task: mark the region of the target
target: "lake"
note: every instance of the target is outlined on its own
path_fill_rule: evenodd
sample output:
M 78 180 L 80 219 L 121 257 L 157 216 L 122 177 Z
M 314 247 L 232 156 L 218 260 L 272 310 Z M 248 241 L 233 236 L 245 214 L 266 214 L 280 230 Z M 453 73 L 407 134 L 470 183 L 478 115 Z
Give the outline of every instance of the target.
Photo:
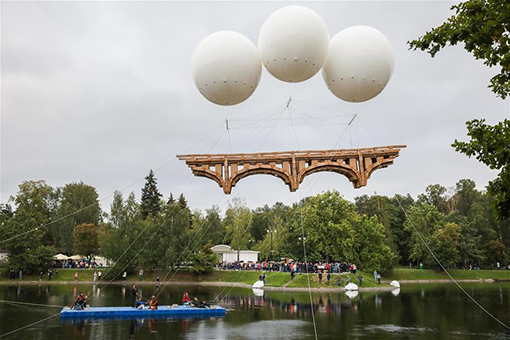
M 203 300 L 213 300 L 220 294 L 221 305 L 227 308 L 226 317 L 202 319 L 91 319 L 68 321 L 60 320 L 58 316 L 6 337 L 6 339 L 234 339 L 315 339 L 312 318 L 312 307 L 308 293 L 296 292 L 268 291 L 262 296 L 256 296 L 252 290 L 236 288 L 186 287 L 165 287 L 160 297 L 160 304 L 180 303 L 184 291 Z M 510 339 L 510 332 L 493 320 L 471 301 L 453 284 L 416 284 L 402 287 L 399 292 L 360 293 L 352 298 L 343 293 L 316 293 L 312 295 L 314 312 L 319 339 Z M 17 285 L 0 285 L 0 299 L 21 301 L 54 306 L 71 305 L 79 291 L 86 293 L 91 290 L 96 296 L 89 303 L 94 306 L 110 306 L 129 305 L 131 301 L 130 286 L 113 285 L 103 288 L 93 287 L 89 285 Z M 501 321 L 510 324 L 510 283 L 462 284 L 470 294 Z M 33 322 L 46 318 L 59 312 L 57 307 L 24 306 L 0 303 L 0 335 Z M 139 287 L 144 296 L 149 297 L 154 290 L 154 286 Z

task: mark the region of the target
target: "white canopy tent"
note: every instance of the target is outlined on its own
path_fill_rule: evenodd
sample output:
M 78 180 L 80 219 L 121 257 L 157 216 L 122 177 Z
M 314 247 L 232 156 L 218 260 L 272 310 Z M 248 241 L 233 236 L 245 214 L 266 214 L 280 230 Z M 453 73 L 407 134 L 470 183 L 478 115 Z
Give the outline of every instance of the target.
M 61 253 L 58 254 L 54 256 L 53 255 L 53 259 L 58 260 L 66 260 L 70 259 L 69 257 Z

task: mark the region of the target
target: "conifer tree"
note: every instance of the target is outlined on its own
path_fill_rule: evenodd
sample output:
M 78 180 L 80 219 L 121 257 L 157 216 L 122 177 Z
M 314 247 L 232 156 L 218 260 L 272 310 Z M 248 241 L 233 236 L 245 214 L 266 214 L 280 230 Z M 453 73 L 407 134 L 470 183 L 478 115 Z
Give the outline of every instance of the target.
M 183 193 L 181 193 L 179 197 L 178 201 L 181 207 L 181 209 L 189 209 L 187 203 L 186 199 L 185 198 Z
M 158 191 L 156 179 L 151 168 L 149 175 L 145 177 L 146 181 L 144 188 L 142 190 L 141 202 L 141 206 L 142 218 L 145 219 L 150 215 L 157 216 L 157 215 L 161 208 L 160 203 L 161 193 Z
M 169 200 L 168 198 L 167 205 L 169 205 L 175 203 L 175 200 L 172 193 L 170 193 Z

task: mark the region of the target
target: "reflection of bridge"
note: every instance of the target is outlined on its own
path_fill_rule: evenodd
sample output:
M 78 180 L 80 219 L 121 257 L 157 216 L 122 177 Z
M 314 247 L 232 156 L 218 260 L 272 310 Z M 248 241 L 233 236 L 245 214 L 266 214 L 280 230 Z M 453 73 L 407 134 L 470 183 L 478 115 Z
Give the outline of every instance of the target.
M 356 189 L 367 185 L 367 181 L 375 170 L 390 166 L 399 154 L 400 149 L 407 147 L 404 145 L 354 149 L 332 150 L 298 151 L 232 154 L 208 154 L 178 155 L 179 160 L 184 160 L 191 169 L 194 175 L 208 178 L 216 181 L 226 194 L 230 194 L 231 190 L 239 180 L 248 176 L 258 174 L 266 174 L 275 176 L 283 180 L 289 187 L 291 191 L 296 191 L 306 176 L 316 172 L 325 171 L 335 172 L 346 176 Z

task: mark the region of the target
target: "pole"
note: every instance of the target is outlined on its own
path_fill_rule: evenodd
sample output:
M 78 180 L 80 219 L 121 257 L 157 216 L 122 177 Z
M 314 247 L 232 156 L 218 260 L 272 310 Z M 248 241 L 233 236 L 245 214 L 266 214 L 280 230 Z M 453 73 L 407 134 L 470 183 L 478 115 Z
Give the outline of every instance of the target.
M 270 261 L 272 261 L 273 250 L 272 243 L 272 229 L 270 229 Z

